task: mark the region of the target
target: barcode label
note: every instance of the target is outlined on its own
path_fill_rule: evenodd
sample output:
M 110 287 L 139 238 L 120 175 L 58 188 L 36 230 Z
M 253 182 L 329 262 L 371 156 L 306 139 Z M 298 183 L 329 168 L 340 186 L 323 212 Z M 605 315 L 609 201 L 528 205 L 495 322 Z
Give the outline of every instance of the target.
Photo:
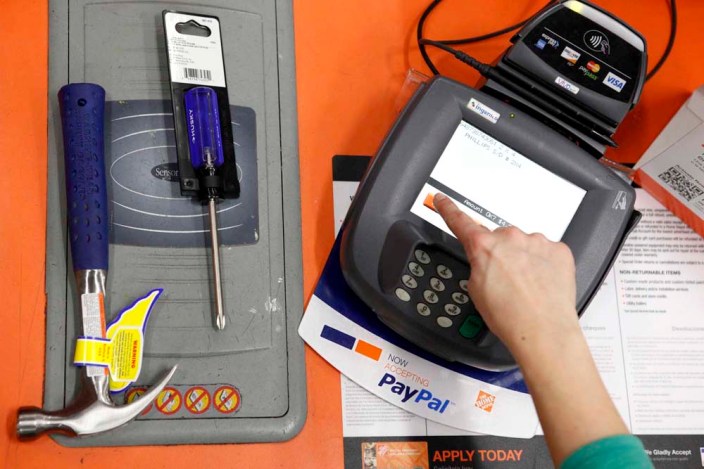
M 695 198 L 704 194 L 704 188 L 700 185 L 678 165 L 677 165 L 670 168 L 664 172 L 658 175 L 660 179 L 673 189 L 688 202 Z
M 219 22 L 217 18 L 173 12 L 166 12 L 164 16 L 164 26 L 166 34 L 170 82 L 191 85 L 201 85 L 213 87 L 226 87 L 222 45 Z M 209 31 L 209 35 L 198 35 L 178 30 L 177 25 L 194 22 Z
M 189 79 L 195 79 L 199 80 L 212 81 L 212 75 L 210 70 L 202 69 L 190 68 L 186 67 L 184 70 L 184 78 Z
M 103 338 L 104 336 L 103 325 L 104 309 L 104 302 L 103 295 L 99 293 L 85 293 L 80 296 L 83 325 L 83 335 L 88 337 Z M 106 374 L 106 368 L 98 366 L 87 366 L 86 372 L 88 377 L 99 376 Z

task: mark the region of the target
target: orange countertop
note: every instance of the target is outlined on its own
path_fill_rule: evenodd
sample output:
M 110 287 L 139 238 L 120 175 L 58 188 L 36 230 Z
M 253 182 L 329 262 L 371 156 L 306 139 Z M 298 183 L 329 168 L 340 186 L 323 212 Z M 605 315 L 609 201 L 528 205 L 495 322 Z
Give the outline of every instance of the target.
M 0 200 L 0 297 L 4 303 L 0 311 L 2 338 L 0 342 L 0 420 L 5 423 L 0 434 L 0 466 L 7 467 L 86 467 L 208 467 L 343 467 L 343 456 L 339 374 L 308 348 L 306 355 L 308 383 L 308 416 L 303 431 L 289 442 L 274 444 L 70 449 L 59 446 L 47 437 L 21 444 L 14 436 L 15 412 L 20 405 L 42 405 L 45 307 L 44 266 L 47 129 L 47 0 L 5 0 L 0 18 L 0 142 L 3 166 L 0 176 L 4 195 Z M 373 154 L 394 118 L 396 99 L 409 66 L 428 73 L 415 45 L 415 25 L 428 0 L 401 0 L 338 2 L 319 0 L 295 0 L 294 4 L 300 149 L 305 299 L 309 299 L 333 241 L 333 213 L 330 158 L 335 154 Z M 693 90 L 704 82 L 704 37 L 698 29 L 704 14 L 704 1 L 679 0 L 679 31 L 672 55 L 656 77 L 646 84 L 640 105 L 627 117 L 616 136 L 621 148 L 608 152 L 610 159 L 634 163 Z M 427 37 L 441 39 L 482 34 L 521 20 L 543 5 L 543 0 L 480 2 L 476 1 L 444 0 L 427 23 Z M 601 0 L 597 3 L 625 20 L 647 37 L 652 64 L 661 56 L 669 31 L 668 1 L 662 0 L 631 2 Z M 430 51 L 442 73 L 472 85 L 479 76 L 441 51 Z M 509 35 L 463 49 L 483 61 L 490 62 L 507 47 Z

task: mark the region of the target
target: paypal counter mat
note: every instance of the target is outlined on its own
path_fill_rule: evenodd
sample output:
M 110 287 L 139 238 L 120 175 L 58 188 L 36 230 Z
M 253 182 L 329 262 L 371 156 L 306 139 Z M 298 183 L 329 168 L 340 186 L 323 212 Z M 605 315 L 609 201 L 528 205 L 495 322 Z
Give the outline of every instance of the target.
M 409 412 L 445 425 L 473 432 L 528 439 L 534 435 L 538 423 L 537 416 L 520 371 L 490 372 L 458 363 L 446 361 L 432 355 L 406 340 L 383 324 L 373 312 L 357 297 L 344 280 L 339 261 L 340 238 L 338 236 L 299 329 L 300 336 L 319 354 L 342 373 L 371 393 Z
M 206 206 L 180 193 L 162 18 L 163 9 L 183 9 L 185 5 L 166 2 L 89 1 L 52 1 L 50 7 L 50 47 L 47 264 L 47 345 L 44 407 L 57 410 L 72 401 L 78 388 L 76 368 L 65 359 L 73 355 L 76 332 L 74 281 L 67 254 L 64 184 L 57 91 L 66 82 L 94 82 L 106 89 L 105 152 L 110 220 L 110 264 L 107 289 L 107 320 L 154 289 L 164 289 L 151 312 L 145 332 L 144 360 L 138 381 L 112 399 L 118 404 L 138 398 L 163 370 L 177 364 L 179 369 L 154 404 L 134 422 L 105 434 L 79 439 L 56 437 L 57 442 L 70 446 L 100 446 L 277 441 L 292 438 L 304 424 L 306 405 L 303 343 L 295 332 L 302 313 L 300 220 L 292 17 L 290 1 L 214 0 L 187 8 L 194 13 L 219 17 L 228 82 L 231 122 L 241 193 L 239 198 L 225 200 L 217 205 L 224 300 L 227 327 L 219 332 L 213 325 L 213 299 Z

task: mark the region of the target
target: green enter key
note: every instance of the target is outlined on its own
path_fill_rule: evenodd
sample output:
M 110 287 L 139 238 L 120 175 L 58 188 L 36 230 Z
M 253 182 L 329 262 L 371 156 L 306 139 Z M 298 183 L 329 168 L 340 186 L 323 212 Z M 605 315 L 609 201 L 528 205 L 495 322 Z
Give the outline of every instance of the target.
M 479 315 L 469 315 L 465 320 L 459 330 L 460 334 L 465 338 L 472 339 L 476 337 L 482 329 L 484 325 L 483 321 Z

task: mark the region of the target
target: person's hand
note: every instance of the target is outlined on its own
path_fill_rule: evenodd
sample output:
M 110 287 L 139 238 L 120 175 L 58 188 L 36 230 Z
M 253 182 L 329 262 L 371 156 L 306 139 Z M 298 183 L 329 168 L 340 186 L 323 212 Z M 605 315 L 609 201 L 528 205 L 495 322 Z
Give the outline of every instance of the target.
M 447 197 L 438 193 L 434 199 L 434 206 L 465 249 L 471 270 L 468 286 L 469 295 L 491 331 L 504 342 L 519 362 L 523 344 L 531 348 L 538 342 L 576 333 L 581 333 L 575 308 L 576 298 L 575 264 L 571 251 L 564 243 L 551 242 L 541 234 L 526 234 L 514 227 L 499 228 L 492 232 L 474 221 L 464 213 Z
M 580 327 L 575 309 L 576 285 L 574 258 L 566 244 L 552 242 L 539 234 L 526 234 L 515 228 L 500 228 L 492 232 L 471 220 L 444 195 L 436 194 L 433 204 L 464 247 L 471 269 L 468 290 L 476 307 L 493 333 L 501 339 L 517 360 L 536 407 L 554 463 L 559 467 L 567 456 L 586 444 L 609 436 L 629 433 L 600 378 Z

